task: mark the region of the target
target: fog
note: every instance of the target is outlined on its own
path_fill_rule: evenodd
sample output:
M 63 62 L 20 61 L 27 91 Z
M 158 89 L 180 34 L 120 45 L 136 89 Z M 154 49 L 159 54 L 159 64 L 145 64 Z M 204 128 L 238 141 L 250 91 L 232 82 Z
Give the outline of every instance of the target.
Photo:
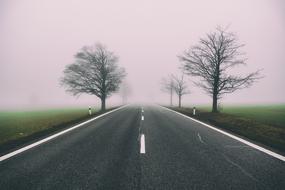
M 112 51 L 120 57 L 119 64 L 125 68 L 128 74 L 126 79 L 133 90 L 129 102 L 151 102 L 168 103 L 169 95 L 160 91 L 160 84 L 161 78 L 171 73 L 179 73 L 179 68 L 181 64 L 178 60 L 177 55 L 181 54 L 184 50 L 197 43 L 200 37 L 215 29 L 217 25 L 226 26 L 239 37 L 239 42 L 246 44 L 243 49 L 247 54 L 248 66 L 236 70 L 237 73 L 243 74 L 263 68 L 262 74 L 266 76 L 250 88 L 238 91 L 223 98 L 222 103 L 229 104 L 252 103 L 278 103 L 285 102 L 285 90 L 284 86 L 285 78 L 285 3 L 281 0 L 239 0 L 233 1 L 227 0 L 211 1 L 202 0 L 198 1 L 182 0 L 171 1 L 163 0 L 126 0 L 117 1 L 106 0 L 102 1 L 84 0 L 0 0 L 0 109 L 73 106 L 97 105 L 101 102 L 96 96 L 83 95 L 79 97 L 74 97 L 66 93 L 59 83 L 60 78 L 66 65 L 71 64 L 74 60 L 74 55 L 83 45 L 91 45 L 97 42 L 103 43 Z M 190 81 L 194 78 L 187 77 L 191 94 L 185 96 L 182 100 L 183 104 L 193 105 L 200 104 L 210 104 L 212 99 Z M 121 102 L 121 97 L 116 94 L 106 101 L 110 104 L 117 104 Z

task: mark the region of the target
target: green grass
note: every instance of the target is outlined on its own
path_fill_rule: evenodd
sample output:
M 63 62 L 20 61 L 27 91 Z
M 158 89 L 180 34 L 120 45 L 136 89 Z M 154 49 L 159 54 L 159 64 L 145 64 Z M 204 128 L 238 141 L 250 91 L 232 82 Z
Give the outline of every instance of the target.
M 280 104 L 282 105 L 247 105 L 235 106 L 231 105 L 227 106 L 228 105 L 221 107 L 223 108 L 219 111 L 222 113 L 230 114 L 236 116 L 238 116 L 254 120 L 258 122 L 264 123 L 270 125 L 272 125 L 276 127 L 280 127 L 285 128 L 285 104 Z M 212 107 L 203 105 L 204 106 L 197 106 L 197 108 L 203 112 L 210 112 Z
M 238 116 L 244 117 L 255 120 L 259 122 L 260 122 L 278 127 L 282 127 L 285 128 L 285 105 L 270 105 L 266 106 L 267 105 L 263 106 L 227 106 L 222 109 L 222 113 L 226 113 Z
M 224 106 L 220 113 L 210 113 L 210 107 L 206 106 L 197 106 L 197 115 L 193 117 L 191 108 L 171 108 L 182 113 L 198 119 L 205 122 L 226 130 L 241 136 L 243 136 L 256 142 L 272 148 L 281 152 L 285 154 L 285 105 L 257 105 L 255 106 L 251 105 L 249 106 L 244 105 L 240 106 Z
M 24 111 L 0 111 L 0 144 L 13 140 L 29 136 L 40 131 L 46 130 L 60 125 L 67 124 L 78 119 L 88 117 L 88 113 L 86 109 L 78 109 L 72 108 L 74 109 L 52 109 L 46 110 Z

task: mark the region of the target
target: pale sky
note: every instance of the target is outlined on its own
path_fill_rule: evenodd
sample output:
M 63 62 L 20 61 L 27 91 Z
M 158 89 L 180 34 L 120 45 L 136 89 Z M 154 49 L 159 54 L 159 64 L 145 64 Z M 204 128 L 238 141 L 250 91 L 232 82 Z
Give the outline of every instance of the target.
M 177 58 L 185 49 L 197 43 L 200 37 L 204 37 L 206 33 L 214 30 L 217 25 L 226 26 L 239 37 L 239 42 L 246 44 L 243 49 L 247 54 L 249 66 L 236 70 L 236 74 L 243 74 L 260 69 L 264 69 L 262 74 L 267 76 L 251 87 L 225 96 L 221 103 L 285 103 L 284 73 L 285 69 L 285 2 L 281 0 L 196 0 L 174 0 L 170 1 L 164 0 L 111 0 L 104 0 L 100 1 L 92 0 L 0 0 L 0 108 L 16 108 L 50 106 L 66 106 L 95 105 L 99 103 L 99 99 L 94 96 L 81 96 L 77 98 L 73 97 L 60 87 L 59 80 L 62 76 L 64 67 L 73 62 L 75 53 L 84 45 L 91 45 L 97 42 L 103 43 L 120 58 L 119 64 L 125 68 L 128 74 L 127 80 L 133 90 L 131 101 L 139 101 L 168 102 L 169 96 L 160 91 L 160 81 L 162 77 L 172 73 L 178 73 L 180 64 Z M 211 98 L 191 83 L 191 77 L 187 77 L 192 94 L 183 97 L 183 103 L 192 105 L 204 103 L 211 103 Z M 109 99 L 109 103 L 118 103 L 122 100 L 117 94 Z

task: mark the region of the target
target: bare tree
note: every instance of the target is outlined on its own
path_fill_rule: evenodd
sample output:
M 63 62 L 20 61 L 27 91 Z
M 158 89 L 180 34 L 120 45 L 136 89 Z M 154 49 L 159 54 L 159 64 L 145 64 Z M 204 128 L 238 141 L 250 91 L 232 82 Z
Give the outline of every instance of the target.
M 181 105 L 182 96 L 186 94 L 188 94 L 191 92 L 187 89 L 187 85 L 185 80 L 184 79 L 184 73 L 180 76 L 182 77 L 179 77 L 172 75 L 173 81 L 173 86 L 174 90 L 178 97 L 178 106 L 180 109 Z
M 239 89 L 245 88 L 251 86 L 256 80 L 260 79 L 260 71 L 250 73 L 245 76 L 241 76 L 233 75 L 229 73 L 230 69 L 236 66 L 241 65 L 246 65 L 245 60 L 246 62 L 245 54 L 240 51 L 240 48 L 244 46 L 243 44 L 239 44 L 236 35 L 228 32 L 224 29 L 217 27 L 216 31 L 211 33 L 207 34 L 205 38 L 201 38 L 198 45 L 192 47 L 188 50 L 183 53 L 179 58 L 188 74 L 200 77 L 202 81 L 194 83 L 203 89 L 212 96 L 213 101 L 212 108 L 212 112 L 218 112 L 217 106 L 218 104 L 218 99 L 222 98 L 223 94 L 231 93 Z
M 161 87 L 162 85 L 161 89 L 162 91 L 170 94 L 170 106 L 173 106 L 173 93 L 174 89 L 173 78 L 170 74 L 167 78 L 163 78 L 161 82 Z
M 75 95 L 80 95 L 84 93 L 97 96 L 101 101 L 101 110 L 105 110 L 106 106 L 106 98 L 118 90 L 122 80 L 126 76 L 125 70 L 117 65 L 118 59 L 112 52 L 108 51 L 106 47 L 101 44 L 96 44 L 93 46 L 86 46 L 81 49 L 75 56 L 75 61 L 73 64 L 67 65 L 64 71 L 64 76 L 61 80 L 61 84 L 66 87 L 67 91 Z
M 124 81 L 121 86 L 120 89 L 120 94 L 122 98 L 122 103 L 125 104 L 128 102 L 128 98 L 130 95 L 132 91 L 132 90 L 129 84 L 125 81 Z

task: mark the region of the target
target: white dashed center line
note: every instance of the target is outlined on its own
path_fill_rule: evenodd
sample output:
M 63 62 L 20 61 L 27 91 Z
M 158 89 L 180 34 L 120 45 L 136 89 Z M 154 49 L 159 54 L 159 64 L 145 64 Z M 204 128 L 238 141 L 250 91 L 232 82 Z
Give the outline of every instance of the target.
M 142 134 L 140 140 L 140 152 L 141 154 L 145 154 L 146 153 L 145 148 L 145 136 L 146 135 Z

